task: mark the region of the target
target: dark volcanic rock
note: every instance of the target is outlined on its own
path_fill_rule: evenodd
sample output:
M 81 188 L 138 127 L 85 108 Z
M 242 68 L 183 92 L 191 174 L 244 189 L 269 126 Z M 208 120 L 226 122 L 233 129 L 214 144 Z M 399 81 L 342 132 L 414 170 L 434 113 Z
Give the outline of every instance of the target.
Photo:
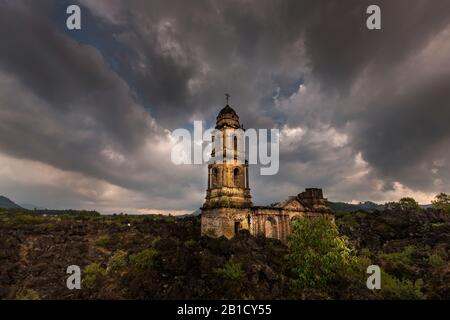
M 251 236 L 245 229 L 231 240 L 223 238 L 213 239 L 200 236 L 200 217 L 175 218 L 118 216 L 112 217 L 19 217 L 9 216 L 0 222 L 0 298 L 12 299 L 25 290 L 35 290 L 42 299 L 276 299 L 290 298 L 291 275 L 285 258 L 289 251 L 286 245 L 277 240 Z M 437 252 L 448 252 L 450 241 L 450 223 L 448 214 L 430 209 L 425 211 L 409 212 L 379 211 L 342 214 L 336 216 L 336 221 L 341 233 L 349 237 L 352 244 L 359 250 L 367 248 L 374 263 L 379 264 L 394 276 L 413 280 L 423 279 L 426 298 L 449 298 L 450 268 L 448 258 L 442 259 L 432 255 Z M 78 290 L 67 290 L 66 285 L 66 267 L 73 264 L 83 268 L 97 262 L 101 267 L 95 285 Z M 333 291 L 336 298 L 364 298 L 367 291 L 357 288 L 353 291 L 337 286 Z M 109 266 L 111 257 L 119 252 L 125 253 L 122 259 L 123 266 L 113 272 Z M 132 258 L 150 248 L 155 251 L 137 264 Z M 400 254 L 410 247 L 414 249 L 400 259 L 392 259 L 391 255 Z M 306 297 L 323 297 L 319 291 L 305 291 Z

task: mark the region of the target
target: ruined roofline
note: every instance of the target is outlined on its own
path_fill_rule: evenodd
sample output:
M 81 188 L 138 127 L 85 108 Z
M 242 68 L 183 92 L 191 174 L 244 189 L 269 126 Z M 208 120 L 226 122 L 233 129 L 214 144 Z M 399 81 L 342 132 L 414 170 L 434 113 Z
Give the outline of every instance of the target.
M 250 208 L 253 209 L 267 209 L 281 211 L 300 212 L 305 212 L 324 213 L 329 213 L 333 211 L 329 208 L 315 208 L 305 207 L 304 210 L 299 209 L 295 208 L 285 208 L 281 207 L 263 206 L 254 206 Z
M 231 209 L 254 210 L 273 210 L 283 212 L 281 211 L 298 212 L 302 212 L 325 213 L 330 213 L 333 211 L 329 208 L 315 208 L 305 207 L 305 208 L 301 210 L 294 208 L 273 207 L 271 206 L 243 206 L 232 205 L 228 206 L 206 206 L 208 207 L 203 206 L 198 209 L 202 210 L 225 209 Z

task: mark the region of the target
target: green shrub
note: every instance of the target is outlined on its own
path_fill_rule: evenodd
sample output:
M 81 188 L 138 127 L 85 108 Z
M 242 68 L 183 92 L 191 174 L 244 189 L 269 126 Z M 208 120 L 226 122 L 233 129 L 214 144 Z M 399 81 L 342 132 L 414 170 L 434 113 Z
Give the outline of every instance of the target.
M 155 265 L 155 256 L 158 252 L 153 248 L 147 248 L 140 252 L 132 255 L 129 258 L 130 262 L 136 269 L 140 271 L 144 271 L 151 268 Z
M 184 242 L 184 246 L 188 248 L 191 248 L 195 246 L 197 242 L 195 240 L 191 239 L 188 240 Z
M 387 253 L 383 253 L 379 255 L 379 257 L 383 266 L 390 270 L 409 270 L 413 265 L 412 256 L 416 251 L 415 246 L 407 246 L 401 252 Z
M 93 263 L 89 265 L 83 270 L 83 275 L 82 280 L 83 286 L 89 289 L 92 289 L 96 287 L 105 279 L 106 275 L 106 270 L 100 266 L 101 265 L 97 263 Z
M 23 224 L 37 224 L 45 222 L 45 220 L 42 216 L 30 214 L 19 214 L 15 216 L 15 222 Z
M 433 199 L 432 204 L 433 208 L 442 210 L 448 213 L 450 213 L 450 195 L 443 193 L 439 193 L 441 194 L 436 195 L 434 201 Z
M 359 255 L 363 257 L 370 257 L 371 255 L 370 249 L 366 248 L 361 248 L 359 252 Z
M 224 280 L 235 282 L 240 281 L 243 277 L 243 271 L 241 265 L 241 263 L 235 262 L 230 260 L 221 268 L 216 269 L 215 272 L 220 275 L 224 278 Z
M 35 290 L 29 289 L 26 289 L 19 291 L 16 295 L 15 299 L 18 300 L 41 300 L 40 296 L 39 295 Z
M 408 211 L 421 210 L 421 209 L 418 203 L 414 198 L 410 197 L 403 197 L 397 202 L 391 202 L 385 203 L 385 208 L 391 210 L 397 210 Z
M 343 214 L 341 219 L 338 220 L 339 225 L 349 226 L 354 228 L 358 227 L 358 222 L 356 219 L 357 213 L 346 213 L 344 214 Z
M 151 245 L 153 247 L 155 247 L 157 243 L 162 239 L 160 238 L 162 237 L 158 236 L 156 237 L 152 240 Z
M 287 257 L 288 262 L 293 276 L 291 287 L 294 293 L 300 293 L 303 289 L 308 288 L 325 289 L 332 281 L 348 279 L 357 267 L 357 260 L 348 246 L 348 242 L 346 237 L 339 236 L 337 227 L 325 217 L 321 217 L 316 219 L 309 219 L 301 218 L 294 221 L 292 227 L 292 233 L 289 239 L 290 252 Z
M 428 254 L 429 258 L 429 262 L 432 267 L 435 268 L 439 268 L 445 265 L 446 265 L 446 261 L 448 257 L 446 250 L 442 247 L 437 247 L 433 252 Z
M 108 273 L 112 273 L 117 272 L 123 269 L 127 264 L 127 252 L 126 252 L 122 250 L 118 250 L 110 257 L 108 262 L 107 269 L 106 269 Z
M 107 246 L 110 242 L 110 240 L 111 240 L 109 235 L 102 235 L 95 241 L 95 245 L 103 248 Z
M 169 215 L 170 216 L 165 216 L 164 219 L 164 221 L 168 222 L 173 223 L 177 220 L 176 217 Z
M 446 223 L 442 222 L 440 223 L 433 223 L 430 225 L 434 228 L 439 228 L 446 225 Z
M 421 279 L 416 280 L 414 283 L 409 280 L 400 280 L 394 277 L 383 271 L 381 273 L 381 289 L 377 294 L 381 295 L 384 299 L 399 300 L 414 300 L 423 299 L 424 295 L 421 290 L 423 283 Z

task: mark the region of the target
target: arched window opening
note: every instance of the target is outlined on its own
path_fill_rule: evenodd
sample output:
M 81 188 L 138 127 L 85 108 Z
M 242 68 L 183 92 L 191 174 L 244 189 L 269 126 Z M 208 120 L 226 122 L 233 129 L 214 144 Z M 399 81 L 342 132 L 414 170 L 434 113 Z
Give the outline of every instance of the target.
M 233 142 L 234 150 L 234 159 L 237 160 L 238 156 L 238 141 L 237 136 L 234 136 Z
M 235 221 L 234 227 L 235 235 L 237 235 L 241 228 L 241 224 L 240 221 Z
M 212 171 L 212 177 L 211 181 L 212 187 L 216 187 L 218 183 L 218 170 L 217 168 L 213 168 Z
M 237 168 L 235 168 L 233 172 L 233 178 L 234 186 L 236 187 L 240 187 L 240 170 Z
M 265 221 L 265 226 L 264 224 L 265 230 L 265 236 L 269 238 L 277 238 L 277 234 L 276 223 L 273 218 L 270 218 Z

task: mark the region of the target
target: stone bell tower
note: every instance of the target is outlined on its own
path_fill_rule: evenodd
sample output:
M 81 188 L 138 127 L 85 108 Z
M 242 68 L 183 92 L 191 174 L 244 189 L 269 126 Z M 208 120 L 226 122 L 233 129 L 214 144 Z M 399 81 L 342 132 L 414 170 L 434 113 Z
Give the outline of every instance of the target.
M 228 104 L 229 95 L 227 93 L 227 105 L 218 113 L 215 130 L 212 136 L 212 141 L 213 147 L 211 157 L 211 161 L 208 166 L 208 184 L 206 200 L 202 208 L 218 208 L 222 207 L 247 208 L 252 206 L 249 184 L 248 163 L 245 159 L 243 128 L 239 122 L 239 118 L 235 111 Z

